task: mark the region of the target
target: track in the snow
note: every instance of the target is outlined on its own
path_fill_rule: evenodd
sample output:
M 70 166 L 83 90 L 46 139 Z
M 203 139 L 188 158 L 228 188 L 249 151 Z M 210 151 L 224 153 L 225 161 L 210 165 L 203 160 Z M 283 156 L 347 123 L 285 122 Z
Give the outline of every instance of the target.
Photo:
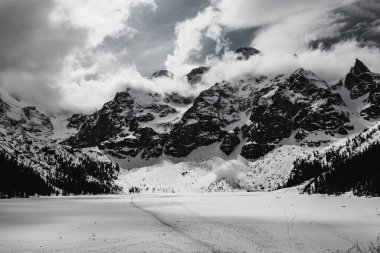
M 143 212 L 149 215 L 158 222 L 162 225 L 168 228 L 183 237 L 191 241 L 195 244 L 207 249 L 207 252 L 220 253 L 225 252 L 221 250 L 216 248 L 212 245 L 206 242 L 196 238 L 179 229 L 179 228 L 166 221 L 153 212 L 148 210 L 141 206 L 136 204 L 133 197 L 132 197 L 130 201 L 131 205 L 142 212 Z

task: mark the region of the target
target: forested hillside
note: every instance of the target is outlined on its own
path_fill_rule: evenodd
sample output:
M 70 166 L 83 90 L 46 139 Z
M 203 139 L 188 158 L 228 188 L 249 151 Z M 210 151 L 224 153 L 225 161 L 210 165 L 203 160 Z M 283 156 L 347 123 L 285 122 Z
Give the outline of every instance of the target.
M 346 142 L 346 143 L 337 149 L 332 148 L 324 153 L 320 154 L 316 152 L 311 156 L 296 160 L 289 181 L 284 185 L 287 187 L 293 186 L 304 182 L 310 180 L 304 188 L 304 192 L 311 193 L 336 194 L 340 194 L 351 191 L 356 195 L 376 196 L 380 196 L 380 162 L 379 158 L 380 152 L 380 142 L 377 138 L 378 131 L 378 127 L 375 128 Z
M 0 178 L 0 194 L 4 197 L 27 197 L 35 195 L 41 195 L 45 196 L 54 195 L 83 194 L 117 193 L 121 189 L 113 183 L 116 178 L 119 171 L 119 167 L 109 163 L 97 163 L 88 158 L 75 162 L 71 160 L 67 160 L 60 158 L 55 170 L 43 169 L 44 173 L 35 170 L 31 163 L 27 164 L 20 162 L 17 157 L 9 154 L 4 151 L 0 151 L 0 161 L 2 174 Z

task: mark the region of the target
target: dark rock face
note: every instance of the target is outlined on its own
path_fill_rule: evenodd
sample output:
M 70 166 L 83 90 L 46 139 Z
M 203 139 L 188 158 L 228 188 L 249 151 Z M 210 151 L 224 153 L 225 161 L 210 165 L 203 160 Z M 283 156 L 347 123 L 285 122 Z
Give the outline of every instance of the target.
M 153 104 L 145 107 L 144 109 L 149 110 L 150 110 L 155 113 L 157 113 L 159 117 L 165 117 L 170 114 L 176 113 L 177 111 L 173 108 L 168 105 L 164 104 Z
M 116 157 L 122 158 L 139 156 L 144 160 L 164 154 L 174 157 L 183 157 L 200 147 L 218 143 L 222 152 L 230 156 L 242 142 L 241 155 L 248 159 L 257 159 L 284 143 L 294 142 L 300 145 L 316 146 L 328 144 L 329 140 L 328 136 L 344 136 L 354 129 L 350 123 L 349 112 L 339 93 L 342 83 L 331 88 L 312 72 L 301 68 L 289 75 L 280 75 L 271 80 L 264 77 L 249 77 L 240 81 L 218 83 L 200 93 L 191 106 L 182 116 L 171 105 L 184 105 L 186 99 L 175 93 L 163 96 L 153 92 L 139 92 L 129 89 L 116 95 L 113 101 L 106 103 L 102 109 L 85 119 L 79 115 L 71 117 L 72 124 L 80 127 L 78 132 L 65 142 L 74 147 L 82 147 L 97 146 Z M 356 65 L 352 68 L 344 85 L 353 91 L 369 95 L 362 113 L 364 117 L 373 118 L 380 116 L 379 107 L 380 94 L 377 81 L 378 75 L 372 73 L 358 60 Z M 368 76 L 373 80 L 362 91 L 357 80 L 369 81 Z M 357 81 L 350 83 L 351 76 Z
M 361 114 L 366 120 L 370 120 L 375 119 L 380 117 L 380 102 L 379 98 L 380 94 L 380 75 L 371 72 L 360 60 L 356 59 L 355 65 L 351 68 L 350 72 L 346 76 L 345 83 L 345 87 L 350 91 L 350 95 L 352 99 L 358 98 L 368 94 L 368 98 L 364 101 L 369 103 L 361 110 Z
M 152 79 L 164 77 L 171 78 L 175 77 L 173 76 L 175 75 L 171 72 L 167 70 L 160 70 L 155 72 L 147 79 Z
M 141 152 L 141 158 L 146 159 L 152 157 L 156 157 L 162 154 L 164 143 L 166 139 L 166 134 L 157 132 L 150 127 L 143 126 L 142 124 L 153 122 L 157 118 L 163 118 L 178 111 L 163 102 L 160 94 L 156 93 L 151 93 L 130 89 L 126 91 L 117 93 L 113 100 L 105 104 L 101 110 L 93 114 L 88 116 L 86 121 L 82 124 L 78 132 L 63 143 L 76 147 L 86 147 L 97 146 L 115 156 L 121 158 L 128 156 L 135 157 Z
M 376 91 L 371 92 L 367 100 L 369 104 L 368 107 L 363 108 L 361 112 L 361 114 L 365 119 L 369 120 L 374 119 L 378 119 L 380 116 L 380 89 L 379 89 Z
M 207 67 L 201 66 L 199 67 L 194 69 L 189 72 L 186 76 L 187 79 L 190 84 L 193 85 L 197 83 L 201 82 L 202 78 L 203 75 L 210 70 L 210 67 Z
M 1 100 L 1 97 L 0 99 L 0 114 L 5 114 L 9 109 L 10 108 L 8 104 Z
M 152 113 L 148 113 L 144 115 L 142 115 L 137 117 L 137 121 L 140 122 L 147 122 L 152 121 L 156 118 L 155 117 Z
M 271 151 L 275 148 L 275 145 L 268 144 L 250 143 L 246 143 L 242 148 L 241 155 L 246 158 L 253 159 L 257 159 Z
M 70 128 L 78 129 L 84 124 L 88 117 L 87 116 L 87 115 L 80 113 L 75 113 L 68 119 L 68 123 L 67 127 Z
M 223 140 L 221 146 L 220 144 L 220 149 L 227 155 L 229 155 L 233 152 L 237 145 L 241 142 L 238 136 L 238 134 L 240 130 L 237 127 L 232 133 L 232 131 L 227 134 L 226 135 Z
M 50 132 L 53 130 L 53 126 L 51 122 L 49 117 L 44 114 L 43 114 L 36 109 L 37 108 L 32 106 L 30 107 L 26 107 L 22 108 L 27 120 L 24 122 L 22 122 L 22 125 L 25 130 L 29 132 L 35 133 Z
M 262 53 L 260 51 L 254 48 L 250 47 L 242 47 L 235 50 L 235 53 L 238 54 L 237 59 L 238 60 L 248 60 L 251 56 Z
M 210 145 L 216 142 L 222 141 L 226 134 L 225 127 L 241 119 L 241 112 L 247 111 L 250 105 L 249 88 L 247 84 L 232 84 L 224 81 L 224 83 L 215 85 L 209 89 L 202 92 L 196 99 L 193 105 L 183 116 L 180 122 L 174 125 L 165 148 L 165 153 L 172 156 L 179 157 L 185 156 L 198 147 Z M 248 90 L 242 94 L 242 89 Z
M 170 131 L 170 136 L 165 148 L 165 154 L 175 157 L 183 157 L 189 154 L 198 147 L 207 146 L 219 141 L 223 138 L 224 133 L 221 129 L 215 122 L 209 121 L 200 121 L 193 124 L 186 124 L 186 123 L 175 125 L 171 132 Z
M 36 136 L 41 136 L 43 135 L 48 136 L 52 134 L 53 129 L 53 125 L 49 117 L 41 112 L 34 106 L 24 107 L 17 107 L 8 103 L 3 101 L 0 98 L 0 124 L 1 128 L 7 129 L 8 131 L 17 133 L 21 132 L 24 134 L 32 134 Z
M 147 159 L 160 156 L 163 152 L 163 146 L 166 138 L 165 134 L 160 134 L 156 133 L 153 129 L 149 128 L 139 128 L 135 130 L 133 137 L 123 136 L 129 138 L 122 138 L 111 141 L 102 142 L 102 143 L 98 145 L 101 149 L 108 150 L 110 154 L 111 154 L 119 158 L 125 158 L 126 156 L 135 157 L 141 152 L 141 159 Z
M 242 147 L 242 155 L 246 158 L 254 159 L 258 157 L 257 151 L 260 157 L 265 151 L 269 151 L 284 138 L 289 138 L 294 130 L 300 129 L 294 138 L 298 141 L 302 141 L 308 134 L 307 133 L 315 131 L 324 131 L 328 134 L 333 134 L 338 133 L 345 124 L 349 122 L 349 116 L 347 112 L 341 110 L 338 106 L 345 105 L 339 95 L 333 94 L 327 84 L 311 72 L 300 69 L 287 78 L 278 77 L 273 80 L 271 84 L 259 91 L 259 95 L 254 99 L 250 118 L 251 124 L 243 126 L 243 137 L 248 139 L 249 143 Z
M 369 70 L 360 60 L 356 59 L 355 65 L 351 68 L 350 72 L 346 75 L 345 83 L 345 87 L 349 90 L 350 90 L 350 95 L 352 99 L 355 99 L 362 96 L 366 94 L 372 90 L 373 83 L 373 79 L 370 71 Z
M 331 86 L 331 89 L 334 91 L 336 91 L 342 88 L 340 87 L 343 87 L 343 83 L 341 79 L 339 82 Z
M 358 59 L 356 59 L 355 61 L 355 65 L 351 68 L 350 74 L 351 73 L 354 75 L 359 75 L 364 73 L 371 72 L 364 64 L 363 62 L 362 62 Z
M 177 105 L 187 105 L 192 104 L 195 98 L 191 96 L 183 96 L 175 92 L 169 94 L 165 94 L 164 101 L 164 102 Z

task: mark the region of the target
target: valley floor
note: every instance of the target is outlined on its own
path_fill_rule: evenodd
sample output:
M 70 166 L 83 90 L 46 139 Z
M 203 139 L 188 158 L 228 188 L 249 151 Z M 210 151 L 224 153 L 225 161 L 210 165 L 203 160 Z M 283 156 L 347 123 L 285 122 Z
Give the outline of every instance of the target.
M 180 195 L 91 196 L 55 198 L 40 198 L 0 200 L 0 252 L 49 252 L 53 251 L 64 252 L 325 252 L 346 251 L 358 242 L 366 247 L 370 241 L 374 241 L 380 230 L 380 198 L 370 198 L 346 196 L 332 197 L 317 195 L 301 195 L 292 190 L 283 190 L 269 193 L 223 193 Z

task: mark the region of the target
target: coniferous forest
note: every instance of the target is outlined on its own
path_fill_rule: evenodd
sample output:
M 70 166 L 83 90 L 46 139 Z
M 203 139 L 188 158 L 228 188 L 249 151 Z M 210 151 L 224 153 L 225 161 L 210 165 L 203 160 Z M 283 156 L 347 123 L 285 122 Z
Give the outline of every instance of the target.
M 84 194 L 118 193 L 121 189 L 113 183 L 116 178 L 119 171 L 119 167 L 112 164 L 103 162 L 99 163 L 95 162 L 87 157 L 76 162 L 60 157 L 55 170 L 46 170 L 46 178 L 43 178 L 40 173 L 36 171 L 31 164 L 25 164 L 18 161 L 17 157 L 11 155 L 3 151 L 0 151 L 1 176 L 0 179 L 0 193 L 8 197 L 27 197 L 35 195 L 40 195 L 44 196 L 55 195 Z
M 37 194 L 40 195 L 48 195 L 55 194 L 54 188 L 47 182 L 37 173 L 31 168 L 19 162 L 13 157 L 1 150 L 0 155 L 1 172 L 0 183 L 0 192 L 10 197 L 26 197 Z
M 114 180 L 117 179 L 117 175 L 119 171 L 119 167 L 109 163 L 101 162 L 95 162 L 87 157 L 85 159 L 81 159 L 77 164 L 72 161 L 61 158 L 57 159 L 57 166 L 56 171 L 49 176 L 48 181 L 53 182 L 51 183 L 63 190 L 64 195 L 69 193 L 78 194 L 89 194 L 116 193 L 120 191 L 120 188 L 114 184 Z
M 312 159 L 306 158 L 295 161 L 293 170 L 289 180 L 286 184 L 287 187 L 297 185 L 308 180 L 312 180 L 305 186 L 304 191 L 308 193 L 340 194 L 351 191 L 356 195 L 375 196 L 380 196 L 380 163 L 379 159 L 380 151 L 380 143 L 376 143 L 364 148 L 359 152 L 353 152 L 359 145 L 360 141 L 358 138 L 347 142 L 346 146 L 350 145 L 350 148 L 345 148 L 346 152 L 332 151 L 325 152 L 323 159 Z

